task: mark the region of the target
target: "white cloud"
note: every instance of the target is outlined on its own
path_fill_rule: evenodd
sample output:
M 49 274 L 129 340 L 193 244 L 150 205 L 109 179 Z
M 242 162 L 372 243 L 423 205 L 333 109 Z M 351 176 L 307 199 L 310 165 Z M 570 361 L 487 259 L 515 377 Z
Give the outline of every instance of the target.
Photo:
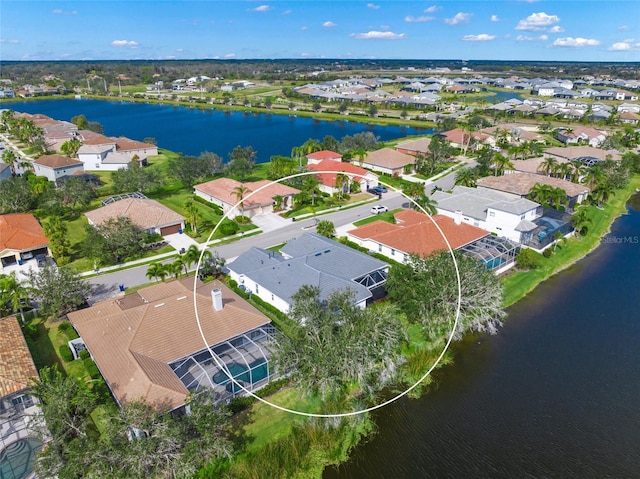
M 491 15 L 490 20 L 492 22 L 496 22 L 500 21 L 498 15 Z
M 227 53 L 229 54 L 225 54 L 223 58 L 226 59 L 232 59 L 236 57 L 236 54 L 234 53 Z
M 634 39 L 626 39 L 621 42 L 617 42 L 612 45 L 608 50 L 613 51 L 621 51 L 640 50 L 640 42 Z
M 454 17 L 445 19 L 444 22 L 450 25 L 456 25 L 460 23 L 465 23 L 469 22 L 472 15 L 471 13 L 458 12 Z
M 434 5 L 429 7 L 424 10 L 425 13 L 433 13 L 440 10 L 441 8 L 440 6 Z
M 368 8 L 376 10 L 380 8 L 380 5 L 377 5 L 372 3 L 368 3 L 367 6 Z
M 406 16 L 404 20 L 409 23 L 413 23 L 426 22 L 434 20 L 434 17 L 428 16 L 422 16 L 416 17 L 410 16 Z
M 553 42 L 553 46 L 568 47 L 576 47 L 595 46 L 600 45 L 600 41 L 595 39 L 588 39 L 579 37 L 575 38 L 571 37 L 564 38 L 558 38 Z
M 534 31 L 545 30 L 549 26 L 560 21 L 559 17 L 555 15 L 549 15 L 543 12 L 538 13 L 534 13 L 528 16 L 526 19 L 520 20 L 518 24 L 515 28 L 517 30 L 523 30 Z
M 322 26 L 328 28 L 329 28 L 337 26 L 338 25 L 331 21 L 327 21 L 323 23 L 322 22 Z
M 176 51 L 177 52 L 181 53 L 185 51 L 183 48 L 177 48 Z
M 15 39 L 0 39 L 0 43 L 5 44 L 18 44 L 20 43 L 19 40 Z
M 272 9 L 272 7 L 268 5 L 261 5 L 252 9 L 251 10 L 251 11 L 258 12 L 264 12 L 268 11 Z
M 78 13 L 77 10 L 67 11 L 65 11 L 61 9 L 55 9 L 51 12 L 54 14 L 59 15 L 75 15 Z
M 397 34 L 389 31 L 385 32 L 379 31 L 371 31 L 364 33 L 353 33 L 349 35 L 356 39 L 362 40 L 375 39 L 392 40 L 396 40 L 405 38 L 406 34 Z
M 516 38 L 517 41 L 544 41 L 548 40 L 548 35 L 543 34 L 537 37 L 532 37 L 525 35 L 518 35 Z
M 629 29 L 629 26 L 627 25 L 622 25 L 617 29 L 620 31 L 624 31 Z
M 288 10 L 284 10 L 282 13 L 282 15 L 288 15 L 292 13 L 292 10 L 290 9 L 286 9 Z
M 300 29 L 303 31 L 306 31 L 310 28 L 307 26 L 302 26 Z
M 495 39 L 496 37 L 495 35 L 483 34 L 479 34 L 477 35 L 465 35 L 462 39 L 465 41 L 490 41 Z
M 131 40 L 114 40 L 111 44 L 111 46 L 118 47 L 125 47 L 133 49 L 139 48 L 139 44 L 135 41 Z
M 565 29 L 562 27 L 558 25 L 556 25 L 549 29 L 549 32 L 552 33 L 560 33 L 565 32 Z

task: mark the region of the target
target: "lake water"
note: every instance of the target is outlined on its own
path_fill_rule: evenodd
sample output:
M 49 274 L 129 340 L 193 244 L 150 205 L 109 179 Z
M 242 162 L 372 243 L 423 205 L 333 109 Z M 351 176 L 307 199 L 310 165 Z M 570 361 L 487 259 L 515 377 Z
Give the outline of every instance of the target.
M 417 400 L 402 400 L 379 411 L 375 418 L 378 428 L 377 435 L 353 452 L 351 461 L 342 467 L 325 471 L 324 479 L 421 478 L 576 478 L 587 479 L 640 477 L 640 289 L 640 195 L 636 194 L 629 204 L 629 214 L 618 219 L 600 246 L 585 259 L 540 285 L 534 292 L 509 309 L 509 320 L 496 336 L 470 338 L 458 346 L 454 365 L 445 368 L 437 374 L 438 389 Z
M 323 121 L 287 115 L 259 114 L 211 109 L 200 109 L 187 107 L 118 101 L 80 100 L 60 100 L 2 103 L 0 107 L 33 114 L 40 113 L 58 120 L 70 121 L 72 117 L 83 114 L 90 120 L 102 124 L 108 136 L 125 136 L 139 141 L 147 137 L 155 138 L 159 147 L 189 155 L 197 156 L 204 151 L 213 151 L 226 160 L 235 146 L 252 146 L 258 153 L 257 163 L 268 162 L 273 155 L 290 156 L 293 147 L 301 145 L 310 138 L 321 140 L 328 134 L 339 140 L 345 136 L 371 130 L 381 142 L 413 135 L 424 135 L 432 133 L 433 129 L 423 129 L 394 126 L 384 126 L 345 121 Z

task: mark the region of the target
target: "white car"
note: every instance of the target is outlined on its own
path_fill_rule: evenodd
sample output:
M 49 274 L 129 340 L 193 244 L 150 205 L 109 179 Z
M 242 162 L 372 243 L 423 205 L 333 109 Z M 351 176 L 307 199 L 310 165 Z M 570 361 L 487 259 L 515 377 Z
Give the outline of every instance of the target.
M 388 209 L 386 206 L 380 205 L 375 205 L 371 207 L 371 212 L 372 214 L 376 214 L 383 213 L 388 211 Z

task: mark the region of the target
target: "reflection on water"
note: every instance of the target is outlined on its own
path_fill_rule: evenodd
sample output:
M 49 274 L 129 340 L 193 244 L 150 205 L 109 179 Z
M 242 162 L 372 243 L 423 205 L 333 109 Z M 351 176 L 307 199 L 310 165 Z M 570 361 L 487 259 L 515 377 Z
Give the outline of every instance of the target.
M 455 363 L 437 374 L 438 389 L 418 400 L 402 400 L 377 413 L 378 434 L 354 452 L 351 461 L 342 467 L 325 471 L 324 479 L 419 478 L 637 478 L 640 467 L 640 410 L 637 405 L 640 394 L 640 289 L 637 284 L 640 267 L 640 243 L 604 243 L 584 260 L 540 285 L 534 292 L 509 309 L 509 319 L 497 336 L 468 338 L 456 347 Z M 630 202 L 630 214 L 622 216 L 613 225 L 611 235 L 622 237 L 640 235 L 640 194 Z

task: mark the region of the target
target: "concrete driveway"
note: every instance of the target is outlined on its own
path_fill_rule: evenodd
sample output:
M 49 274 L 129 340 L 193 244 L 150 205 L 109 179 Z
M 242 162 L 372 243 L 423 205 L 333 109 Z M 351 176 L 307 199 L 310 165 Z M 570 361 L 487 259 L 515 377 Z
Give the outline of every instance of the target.
M 279 229 L 292 223 L 292 219 L 286 219 L 277 214 L 273 213 L 268 213 L 266 214 L 258 215 L 251 218 L 252 222 L 257 226 L 264 232 L 270 232 Z
M 200 245 L 188 235 L 184 233 L 183 234 L 177 233 L 166 235 L 164 238 L 173 248 L 180 252 L 183 247 L 186 251 L 191 245 L 196 245 L 200 250 Z

